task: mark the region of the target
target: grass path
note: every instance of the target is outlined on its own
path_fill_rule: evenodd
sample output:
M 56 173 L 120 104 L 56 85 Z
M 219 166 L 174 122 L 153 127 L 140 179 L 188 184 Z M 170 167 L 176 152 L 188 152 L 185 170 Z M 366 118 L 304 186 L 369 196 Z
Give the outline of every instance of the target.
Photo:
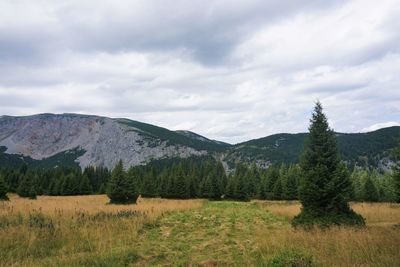
M 258 229 L 266 227 L 270 228 L 281 227 L 286 221 L 262 209 L 255 203 L 221 202 L 206 202 L 202 208 L 193 210 L 173 213 L 161 218 L 153 225 L 148 225 L 144 228 L 140 237 L 140 260 L 136 265 L 141 266 L 145 265 L 156 266 L 162 265 L 183 266 L 191 265 L 198 266 L 230 266 L 234 265 L 241 266 L 261 266 L 263 261 L 259 253 L 254 236 Z M 248 262 L 249 258 L 253 261 Z

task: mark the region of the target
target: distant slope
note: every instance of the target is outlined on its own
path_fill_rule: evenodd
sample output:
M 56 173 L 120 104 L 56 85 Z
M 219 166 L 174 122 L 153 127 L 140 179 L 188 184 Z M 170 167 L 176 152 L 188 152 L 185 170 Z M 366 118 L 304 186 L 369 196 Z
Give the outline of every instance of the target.
M 235 145 L 230 149 L 225 158 L 228 162 L 262 160 L 277 163 L 283 162 L 288 163 L 297 162 L 302 151 L 308 134 L 306 133 L 300 133 L 296 134 L 277 134 L 258 139 L 252 140 Z M 356 163 L 361 164 L 377 165 L 380 159 L 387 156 L 387 151 L 393 148 L 397 145 L 400 138 L 400 126 L 395 126 L 366 133 L 353 133 L 351 134 L 337 133 L 338 146 L 343 159 L 352 164 Z

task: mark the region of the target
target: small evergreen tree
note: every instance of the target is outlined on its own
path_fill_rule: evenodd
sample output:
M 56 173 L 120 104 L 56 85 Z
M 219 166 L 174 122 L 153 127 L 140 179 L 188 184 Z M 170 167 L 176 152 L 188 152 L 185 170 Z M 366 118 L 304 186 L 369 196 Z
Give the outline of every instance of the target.
M 98 193 L 101 194 L 105 194 L 106 192 L 106 185 L 105 187 L 104 183 L 102 183 L 99 188 Z
M 61 195 L 69 196 L 73 195 L 77 195 L 79 192 L 79 186 L 77 182 L 77 180 L 74 173 L 71 173 L 66 176 L 65 176 L 61 185 Z
M 266 175 L 262 175 L 260 179 L 260 181 L 258 185 L 257 192 L 257 198 L 259 199 L 266 200 L 267 198 L 267 192 L 266 188 L 267 184 L 267 179 Z
M 203 187 L 203 191 L 202 195 L 205 199 L 206 198 L 213 200 L 217 200 L 220 199 L 221 195 L 219 188 L 218 182 L 214 173 L 210 173 L 207 177 L 204 183 Z
M 322 111 L 322 105 L 317 102 L 313 113 L 309 130 L 309 136 L 301 160 L 302 175 L 299 195 L 302 206 L 301 213 L 294 218 L 292 222 L 294 226 L 300 225 L 307 226 L 317 225 L 324 226 L 345 224 L 354 225 L 365 225 L 364 219 L 350 208 L 348 201 L 350 196 L 351 184 L 347 169 L 341 162 L 338 151 L 334 132 L 329 127 L 327 119 L 325 115 Z
M 248 185 L 246 179 L 244 175 L 239 174 L 237 180 L 237 184 L 236 186 L 234 195 L 234 199 L 241 201 L 249 201 L 248 189 Z
M 17 190 L 17 194 L 21 197 L 26 197 L 32 199 L 36 199 L 37 192 L 36 191 L 36 187 L 34 183 L 34 174 L 30 171 L 26 171 L 25 174 L 20 183 Z
M 3 175 L 0 174 L 0 200 L 9 200 L 8 196 L 7 195 L 7 190 L 8 192 L 7 188 Z
M 273 199 L 276 200 L 281 200 L 283 195 L 282 180 L 282 179 L 280 176 L 276 181 L 273 188 Z
M 237 177 L 233 175 L 230 175 L 228 178 L 227 187 L 226 185 L 225 194 L 225 198 L 228 199 L 233 199 L 235 196 L 235 192 L 237 185 Z
M 107 195 L 110 199 L 110 203 L 117 204 L 123 204 L 136 203 L 138 195 L 135 189 L 134 179 L 128 179 L 123 167 L 122 159 L 117 164 L 113 170 L 111 174 L 111 178 L 108 185 L 107 191 Z
M 178 199 L 185 199 L 189 198 L 189 190 L 186 177 L 181 172 L 174 177 L 175 181 L 175 192 L 174 197 Z
M 368 202 L 377 202 L 379 199 L 379 194 L 377 189 L 370 175 L 369 175 L 366 180 L 364 186 L 364 195 L 363 199 Z
M 296 165 L 291 165 L 288 170 L 288 173 L 287 173 L 285 186 L 284 197 L 287 200 L 293 200 L 298 199 L 298 179 L 299 173 L 298 166 Z
M 82 195 L 90 195 L 92 192 L 92 188 L 90 184 L 88 176 L 85 173 L 82 177 L 79 188 L 79 193 Z
M 279 169 L 273 165 L 271 165 L 268 169 L 267 174 L 265 187 L 265 191 L 266 199 L 272 200 L 274 195 L 273 190 L 274 190 L 274 186 L 279 177 Z

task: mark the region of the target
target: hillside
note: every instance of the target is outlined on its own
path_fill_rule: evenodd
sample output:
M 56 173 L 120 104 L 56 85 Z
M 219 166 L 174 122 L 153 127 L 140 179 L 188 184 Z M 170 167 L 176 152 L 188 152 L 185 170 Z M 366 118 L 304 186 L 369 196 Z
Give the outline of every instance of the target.
M 224 162 L 226 166 L 234 167 L 235 163 L 256 161 L 258 165 L 266 166 L 271 163 L 290 163 L 297 162 L 307 136 L 307 133 L 290 134 L 282 133 L 233 145 L 213 140 L 189 131 L 173 131 L 153 125 L 128 119 L 115 119 L 97 116 L 74 114 L 41 114 L 37 115 L 20 117 L 6 116 L 0 116 L 0 166 L 17 166 L 25 163 L 29 166 L 48 168 L 56 166 L 84 167 L 90 165 L 103 165 L 111 169 L 120 158 L 126 166 L 139 165 L 163 159 L 183 158 L 203 156 L 212 156 Z M 389 127 L 372 132 L 351 134 L 337 133 L 340 151 L 346 161 L 352 163 L 365 164 L 377 166 L 381 163 L 381 159 L 387 157 L 387 151 L 396 146 L 397 141 L 400 137 L 400 127 Z
M 268 160 L 275 163 L 283 162 L 288 163 L 297 162 L 301 153 L 308 134 L 306 133 L 300 133 L 296 134 L 277 134 L 258 139 L 252 140 L 238 144 L 229 150 L 225 158 L 228 162 L 243 161 L 251 161 L 255 160 L 263 161 Z M 357 163 L 363 165 L 367 164 L 376 166 L 379 165 L 381 159 L 388 156 L 387 152 L 398 144 L 400 137 L 400 126 L 395 126 L 377 130 L 372 132 L 364 133 L 337 133 L 338 146 L 344 160 L 352 164 Z

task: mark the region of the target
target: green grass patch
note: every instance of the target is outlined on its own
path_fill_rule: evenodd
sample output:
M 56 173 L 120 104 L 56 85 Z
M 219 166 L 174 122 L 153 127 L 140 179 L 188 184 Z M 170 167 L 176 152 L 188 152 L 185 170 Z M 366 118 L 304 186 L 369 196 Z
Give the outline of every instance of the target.
M 252 257 L 248 255 L 260 255 L 254 240 L 254 230 L 258 227 L 265 227 L 276 222 L 281 223 L 283 219 L 277 217 L 259 207 L 256 203 L 225 201 L 205 202 L 202 208 L 193 210 L 173 213 L 158 219 L 156 227 L 145 229 L 142 233 L 140 251 L 141 260 L 138 265 L 158 266 L 162 265 L 183 266 L 191 265 L 232 266 L 264 266 L 260 257 Z

